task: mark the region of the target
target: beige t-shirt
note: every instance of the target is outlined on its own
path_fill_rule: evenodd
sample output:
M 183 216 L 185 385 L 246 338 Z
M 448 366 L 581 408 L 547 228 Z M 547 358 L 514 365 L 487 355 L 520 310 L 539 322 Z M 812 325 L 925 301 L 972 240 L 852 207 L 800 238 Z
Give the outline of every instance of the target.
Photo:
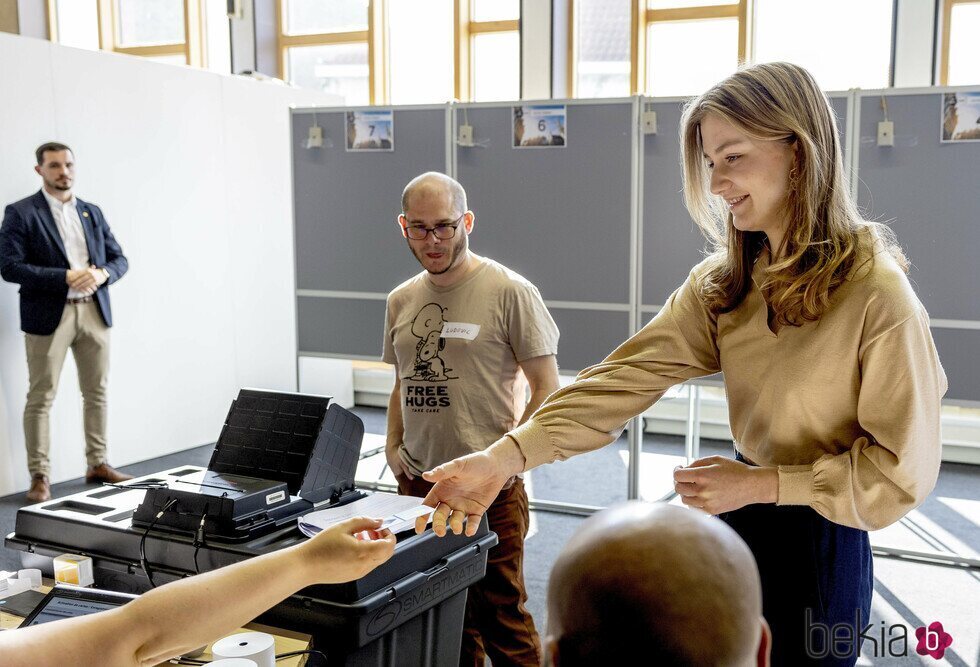
M 446 289 L 432 284 L 425 271 L 395 288 L 387 299 L 383 360 L 394 365 L 400 379 L 404 434 L 401 458 L 416 475 L 459 456 L 483 450 L 517 424 L 525 406 L 524 377 L 518 364 L 531 358 L 556 354 L 559 332 L 536 287 L 524 278 L 496 262 L 483 258 L 480 265 L 460 282 Z

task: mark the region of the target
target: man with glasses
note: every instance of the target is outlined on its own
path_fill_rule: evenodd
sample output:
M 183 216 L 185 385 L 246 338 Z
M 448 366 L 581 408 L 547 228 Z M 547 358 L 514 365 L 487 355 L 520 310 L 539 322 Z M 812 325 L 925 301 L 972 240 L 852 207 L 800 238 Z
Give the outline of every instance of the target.
M 386 457 L 403 494 L 425 496 L 432 485 L 421 478 L 421 472 L 465 454 L 482 450 L 512 428 L 524 422 L 559 385 L 556 357 L 559 333 L 537 289 L 523 277 L 496 262 L 470 252 L 467 242 L 476 222 L 461 184 L 443 174 L 431 172 L 415 177 L 405 188 L 398 223 L 409 247 L 424 270 L 392 291 L 387 300 L 383 358 L 396 369 L 395 385 L 389 400 Z M 495 665 L 539 665 L 540 641 L 525 603 L 527 598 L 523 578 L 523 544 L 529 525 L 528 502 L 522 479 L 515 477 L 505 487 L 487 510 L 490 529 L 498 534 L 499 544 L 489 554 L 486 577 L 469 590 L 460 665 L 482 665 L 487 654 Z M 526 403 L 525 377 L 532 393 Z

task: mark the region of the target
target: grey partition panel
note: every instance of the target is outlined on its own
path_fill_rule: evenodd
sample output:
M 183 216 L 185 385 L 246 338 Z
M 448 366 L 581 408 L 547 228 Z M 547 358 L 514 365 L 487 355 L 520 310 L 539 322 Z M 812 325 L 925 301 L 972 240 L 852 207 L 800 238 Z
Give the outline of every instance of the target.
M 582 310 L 550 307 L 549 309 L 560 331 L 558 362 L 562 372 L 577 371 L 598 363 L 630 336 L 629 312 Z
M 419 269 L 397 228 L 396 221 L 402 188 L 413 177 L 427 170 L 446 171 L 446 108 L 399 109 L 394 109 L 394 152 L 346 152 L 345 147 L 345 111 L 318 112 L 315 119 L 323 129 L 325 142 L 333 146 L 310 150 L 301 147 L 314 120 L 313 113 L 294 111 L 292 117 L 294 204 L 297 288 L 338 291 L 387 292 Z
M 980 142 L 940 143 L 942 99 L 941 94 L 888 94 L 888 118 L 895 123 L 895 147 L 876 146 L 877 124 L 882 118 L 879 95 L 860 97 L 859 206 L 872 219 L 889 222 L 912 263 L 910 278 L 932 318 L 980 321 L 980 300 L 976 296 L 980 273 L 976 257 L 980 242 L 980 190 L 977 186 L 977 170 L 980 165 Z M 980 390 L 970 398 L 980 398 Z M 974 385 L 980 387 L 980 375 Z
M 567 108 L 567 145 L 562 147 L 514 149 L 512 106 L 466 108 L 466 113 L 476 141 L 489 140 L 487 147 L 457 147 L 457 177 L 467 191 L 477 222 L 471 241 L 473 250 L 502 262 L 536 284 L 546 300 L 616 303 L 629 303 L 632 107 L 630 102 L 594 104 L 570 104 Z M 462 123 L 464 111 L 456 109 L 457 121 Z
M 679 131 L 683 102 L 654 102 L 651 109 L 657 113 L 658 133 L 643 136 L 643 180 L 641 284 L 642 288 L 641 302 L 648 305 L 664 303 L 666 299 L 687 277 L 692 267 L 704 257 L 705 238 L 690 216 L 683 202 Z
M 839 130 L 839 136 L 845 155 L 845 163 L 846 165 L 847 145 L 846 139 L 847 132 L 849 96 L 845 94 L 846 95 L 830 96 L 830 104 L 836 116 Z
M 946 374 L 949 386 L 945 398 L 949 399 L 971 401 L 980 401 L 980 330 L 934 328 L 932 332 L 940 359 Z
M 384 329 L 385 300 L 309 297 L 297 297 L 298 326 L 298 350 L 301 354 L 305 352 L 376 357 L 381 358 Z

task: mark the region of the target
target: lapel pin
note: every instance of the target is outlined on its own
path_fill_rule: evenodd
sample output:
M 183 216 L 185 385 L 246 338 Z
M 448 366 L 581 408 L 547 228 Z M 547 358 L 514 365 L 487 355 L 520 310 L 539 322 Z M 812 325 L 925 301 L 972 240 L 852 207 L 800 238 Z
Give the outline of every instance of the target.
M 83 217 L 89 217 L 89 215 L 87 211 L 83 211 Z

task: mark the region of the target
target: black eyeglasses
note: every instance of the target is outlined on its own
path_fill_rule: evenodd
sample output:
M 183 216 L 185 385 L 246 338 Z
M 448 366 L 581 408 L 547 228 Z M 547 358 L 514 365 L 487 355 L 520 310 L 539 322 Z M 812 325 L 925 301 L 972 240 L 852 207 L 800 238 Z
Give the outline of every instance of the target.
M 407 237 L 413 240 L 425 240 L 430 232 L 438 239 L 443 240 L 447 240 L 454 237 L 458 226 L 465 213 L 451 223 L 440 223 L 429 229 L 423 225 L 407 225 L 404 227 Z

